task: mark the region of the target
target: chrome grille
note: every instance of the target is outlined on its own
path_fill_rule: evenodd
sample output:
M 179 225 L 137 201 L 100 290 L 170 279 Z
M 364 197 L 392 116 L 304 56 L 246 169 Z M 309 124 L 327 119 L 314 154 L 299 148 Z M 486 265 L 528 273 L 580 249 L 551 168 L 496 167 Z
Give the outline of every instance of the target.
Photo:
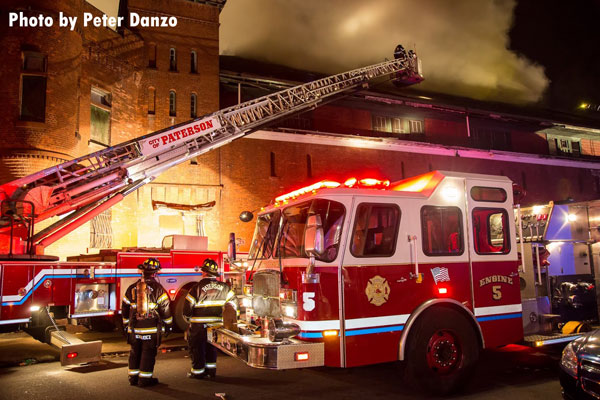
M 585 392 L 598 399 L 600 399 L 600 360 L 594 360 L 586 358 L 581 359 L 580 376 L 582 388 Z
M 252 303 L 254 314 L 260 317 L 267 317 L 280 318 L 281 316 L 279 292 L 280 290 L 280 275 L 278 271 L 268 270 L 257 272 L 253 278 L 253 290 Z

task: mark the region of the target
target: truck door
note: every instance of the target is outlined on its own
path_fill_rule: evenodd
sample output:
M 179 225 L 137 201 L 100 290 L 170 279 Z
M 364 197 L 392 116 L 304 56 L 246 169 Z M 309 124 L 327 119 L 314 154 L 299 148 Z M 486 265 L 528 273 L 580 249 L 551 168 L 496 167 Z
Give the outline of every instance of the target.
M 24 323 L 29 321 L 31 301 L 31 297 L 34 285 L 33 278 L 33 265 L 15 262 L 6 262 L 2 264 L 2 299 L 1 303 L 2 309 L 1 316 L 3 324 Z
M 409 246 L 405 235 L 400 237 L 401 226 L 405 225 L 402 211 L 395 198 L 378 196 L 358 196 L 354 199 L 342 268 L 343 308 L 340 318 L 341 323 L 343 363 L 348 367 L 397 360 L 398 345 L 405 318 L 400 293 L 407 289 L 409 275 L 413 267 L 410 263 L 409 254 Z
M 467 192 L 469 215 L 469 244 L 471 253 L 474 303 L 474 313 L 482 329 L 486 347 L 493 347 L 519 341 L 523 338 L 522 319 L 516 238 L 512 205 L 512 183 L 507 179 L 503 181 L 488 181 L 469 179 L 467 183 Z

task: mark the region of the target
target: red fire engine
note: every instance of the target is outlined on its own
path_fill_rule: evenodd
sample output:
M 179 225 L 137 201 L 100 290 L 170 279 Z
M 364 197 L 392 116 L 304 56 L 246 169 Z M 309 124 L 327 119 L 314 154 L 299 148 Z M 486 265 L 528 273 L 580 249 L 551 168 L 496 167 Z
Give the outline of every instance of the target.
M 73 363 L 88 361 L 80 355 L 88 351 L 74 351 L 72 345 L 85 346 L 57 329 L 55 318 L 94 318 L 118 314 L 122 294 L 138 274 L 136 267 L 146 257 L 157 256 L 164 266 L 158 277 L 175 301 L 176 321 L 180 316 L 180 304 L 189 283 L 199 278 L 198 267 L 206 257 L 216 258 L 223 270 L 226 266 L 221 252 L 207 252 L 205 245 L 189 247 L 189 242 L 181 248 L 178 243 L 187 238 L 174 238 L 173 245 L 149 253 L 146 248 L 135 251 L 101 252 L 99 256 L 73 258 L 68 262 L 59 262 L 57 257 L 44 255 L 45 248 L 115 204 L 169 168 L 242 137 L 277 119 L 315 107 L 365 86 L 369 80 L 390 76 L 402 85 L 420 82 L 419 61 L 414 53 L 398 46 L 391 60 L 324 78 L 230 107 L 200 118 L 178 125 L 72 160 L 0 186 L 0 248 L 4 254 L 0 258 L 0 325 L 27 324 L 28 332 L 46 342 L 57 340 L 65 356 L 63 361 Z M 35 223 L 54 217 L 50 225 L 41 230 L 35 230 Z
M 248 259 L 249 271 L 238 276 L 238 285 L 247 296 L 241 300 L 247 311 L 242 320 L 215 330 L 211 340 L 218 348 L 254 367 L 280 369 L 316 366 L 351 367 L 406 359 L 408 375 L 435 392 L 446 393 L 459 387 L 477 360 L 480 350 L 523 341 L 526 322 L 530 343 L 540 345 L 571 340 L 577 335 L 547 332 L 544 336 L 537 319 L 550 318 L 550 311 L 521 303 L 521 288 L 531 292 L 534 299 L 528 301 L 541 305 L 548 295 L 536 288 L 551 277 L 543 270 L 538 249 L 537 265 L 519 262 L 519 253 L 532 255 L 531 248 L 542 245 L 545 224 L 534 223 L 516 227 L 513 206 L 513 184 L 507 177 L 439 171 L 396 182 L 352 178 L 344 182 L 322 181 L 278 197 L 258 214 L 254 236 Z M 565 224 L 560 212 L 553 218 L 547 214 L 534 220 Z M 523 216 L 519 221 L 530 219 L 531 209 L 523 209 Z M 241 215 L 248 221 L 251 213 Z

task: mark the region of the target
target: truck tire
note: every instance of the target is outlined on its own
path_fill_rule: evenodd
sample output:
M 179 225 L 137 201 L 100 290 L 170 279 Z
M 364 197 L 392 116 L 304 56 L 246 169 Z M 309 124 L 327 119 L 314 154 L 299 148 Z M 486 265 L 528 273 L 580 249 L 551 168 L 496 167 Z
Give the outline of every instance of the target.
M 184 287 L 185 288 L 181 288 L 176 299 L 175 298 L 174 306 L 172 310 L 174 325 L 181 332 L 185 332 L 189 325 L 183 316 L 183 312 L 184 306 L 189 289 Z
M 453 393 L 464 385 L 471 374 L 475 364 L 478 359 L 480 347 L 478 338 L 471 324 L 464 315 L 454 309 L 438 307 L 427 311 L 420 316 L 411 330 L 407 343 L 406 357 L 407 365 L 406 372 L 410 382 L 418 382 L 422 388 L 433 394 L 442 395 Z

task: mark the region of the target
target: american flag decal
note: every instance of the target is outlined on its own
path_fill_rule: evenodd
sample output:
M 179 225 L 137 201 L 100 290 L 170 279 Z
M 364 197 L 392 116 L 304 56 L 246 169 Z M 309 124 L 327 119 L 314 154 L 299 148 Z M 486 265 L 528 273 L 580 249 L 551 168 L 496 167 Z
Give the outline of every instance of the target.
M 438 267 L 431 269 L 431 270 L 434 280 L 436 284 L 436 286 L 439 282 L 450 281 L 450 277 L 448 271 L 448 269 L 443 267 Z

